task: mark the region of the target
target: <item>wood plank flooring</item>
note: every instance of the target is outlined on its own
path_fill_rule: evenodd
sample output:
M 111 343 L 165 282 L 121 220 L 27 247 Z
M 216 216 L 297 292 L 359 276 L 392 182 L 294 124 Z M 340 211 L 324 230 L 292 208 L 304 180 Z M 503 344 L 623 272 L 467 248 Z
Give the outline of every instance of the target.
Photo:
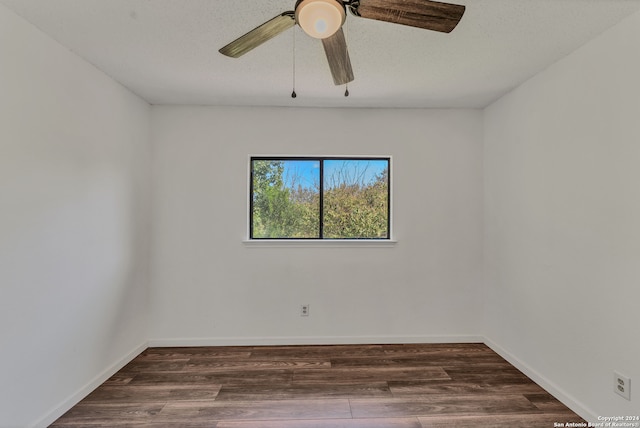
M 407 344 L 403 345 L 367 345 L 149 348 L 55 422 L 52 427 L 120 427 L 301 428 L 428 428 L 451 427 L 553 427 L 555 422 L 585 422 L 574 413 L 490 349 L 485 344 Z

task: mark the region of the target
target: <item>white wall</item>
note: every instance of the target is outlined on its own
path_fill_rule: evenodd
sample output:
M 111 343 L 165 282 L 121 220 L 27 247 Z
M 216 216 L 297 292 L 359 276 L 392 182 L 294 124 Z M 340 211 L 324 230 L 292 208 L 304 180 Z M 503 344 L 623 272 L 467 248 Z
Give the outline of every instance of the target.
M 636 14 L 531 80 L 485 110 L 485 239 L 486 281 L 485 334 L 494 345 L 513 358 L 535 378 L 552 381 L 546 385 L 577 410 L 590 417 L 640 414 L 640 387 L 636 386 L 630 403 L 613 393 L 613 371 L 618 370 L 636 380 L 640 380 L 640 322 L 638 306 L 640 299 L 640 66 L 640 14 Z
M 142 347 L 147 340 L 149 172 L 149 105 L 0 5 L 0 403 L 0 427 L 19 427 L 48 424 L 106 375 Z
M 480 111 L 163 107 L 152 108 L 154 207 L 151 344 L 221 344 L 366 342 L 426 340 L 479 340 L 482 256 L 482 115 Z M 247 231 L 247 170 L 249 154 L 330 155 L 391 155 L 395 202 L 393 206 L 396 247 L 372 248 L 314 247 L 255 248 L 242 243 Z M 311 317 L 301 318 L 298 313 L 300 304 L 311 304 Z

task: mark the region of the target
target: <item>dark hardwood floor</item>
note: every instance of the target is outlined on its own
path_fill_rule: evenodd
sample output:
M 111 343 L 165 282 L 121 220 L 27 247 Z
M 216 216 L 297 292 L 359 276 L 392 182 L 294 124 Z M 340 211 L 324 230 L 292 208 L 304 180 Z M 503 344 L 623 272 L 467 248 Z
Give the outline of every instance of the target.
M 250 428 L 404 428 L 463 427 L 553 427 L 555 422 L 585 422 L 484 344 L 409 344 L 404 345 L 362 345 L 306 346 L 156 348 L 149 348 L 55 422 L 53 427 L 103 426 Z

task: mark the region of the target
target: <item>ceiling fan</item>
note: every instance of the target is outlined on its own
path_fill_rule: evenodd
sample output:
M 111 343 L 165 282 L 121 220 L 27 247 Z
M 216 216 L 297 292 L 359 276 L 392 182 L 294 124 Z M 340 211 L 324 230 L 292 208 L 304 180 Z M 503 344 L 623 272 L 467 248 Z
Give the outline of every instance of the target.
M 275 17 L 221 48 L 219 52 L 227 56 L 235 58 L 239 57 L 297 24 L 309 35 L 322 41 L 335 85 L 346 84 L 354 79 L 342 25 L 345 21 L 347 8 L 355 16 L 447 33 L 451 32 L 457 25 L 465 12 L 465 6 L 426 0 L 297 0 L 293 11 L 286 11 Z

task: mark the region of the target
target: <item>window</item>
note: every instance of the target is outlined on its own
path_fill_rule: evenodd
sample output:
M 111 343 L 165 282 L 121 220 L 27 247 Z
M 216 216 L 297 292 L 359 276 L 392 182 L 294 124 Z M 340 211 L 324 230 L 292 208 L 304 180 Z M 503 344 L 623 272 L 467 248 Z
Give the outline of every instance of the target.
M 390 158 L 296 157 L 250 157 L 250 239 L 390 239 Z

